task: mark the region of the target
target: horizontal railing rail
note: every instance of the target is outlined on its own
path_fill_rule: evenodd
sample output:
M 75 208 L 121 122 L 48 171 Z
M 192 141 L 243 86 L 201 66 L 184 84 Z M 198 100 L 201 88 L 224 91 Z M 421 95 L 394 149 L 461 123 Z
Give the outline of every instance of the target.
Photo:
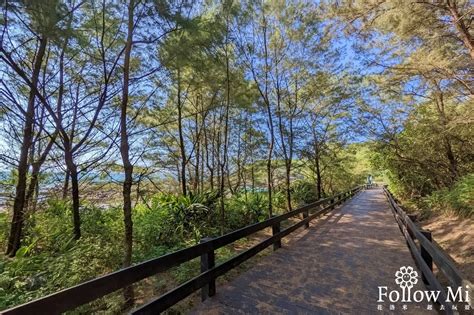
M 378 187 L 378 184 L 376 183 L 373 183 L 369 184 L 365 184 L 365 188 L 367 189 L 376 188 Z
M 308 227 L 311 220 L 327 212 L 356 194 L 364 186 L 359 186 L 355 188 L 328 198 L 322 199 L 281 215 L 239 229 L 222 236 L 206 240 L 196 245 L 137 264 L 49 295 L 1 312 L 8 315 L 19 314 L 59 314 L 90 302 L 144 279 L 201 256 L 201 274 L 158 298 L 133 311 L 134 314 L 155 314 L 167 309 L 192 293 L 203 287 L 203 299 L 214 294 L 215 290 L 214 280 L 269 246 L 273 244 L 275 249 L 280 247 L 282 238 L 302 226 Z M 217 266 L 214 266 L 214 251 L 220 248 L 268 227 L 272 227 L 273 235 L 260 243 Z M 280 222 L 301 214 L 303 214 L 302 220 L 280 232 Z M 308 212 L 320 207 L 314 214 Z
M 453 311 L 452 303 L 446 302 L 447 298 L 446 290 L 442 286 L 433 271 L 433 262 L 454 288 L 461 287 L 470 291 L 471 300 L 468 302 L 472 308 L 472 298 L 474 286 L 459 270 L 454 264 L 452 258 L 440 247 L 432 239 L 431 232 L 420 229 L 413 221 L 410 215 L 406 214 L 388 189 L 384 185 L 384 190 L 391 207 L 396 220 L 407 242 L 411 252 L 417 264 L 421 271 L 424 282 L 436 290 L 440 291 L 440 303 L 444 306 L 446 314 L 458 314 L 455 310 Z M 418 246 L 415 241 L 418 241 Z

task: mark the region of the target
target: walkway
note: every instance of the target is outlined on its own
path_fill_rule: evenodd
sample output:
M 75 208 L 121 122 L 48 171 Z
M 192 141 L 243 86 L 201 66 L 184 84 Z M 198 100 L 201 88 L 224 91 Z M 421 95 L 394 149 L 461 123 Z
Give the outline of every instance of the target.
M 390 313 L 417 314 L 436 314 L 436 311 L 426 311 L 426 304 L 412 303 L 377 303 L 379 286 L 388 286 L 388 291 L 396 290 L 401 293 L 401 289 L 395 282 L 395 273 L 402 266 L 415 266 L 409 250 L 392 214 L 381 188 L 363 191 L 343 206 L 311 224 L 310 229 L 304 231 L 287 245 L 262 259 L 248 271 L 242 274 L 229 284 L 223 286 L 217 285 L 217 294 L 199 305 L 192 314 L 367 314 L 386 314 Z M 412 290 L 425 289 L 419 277 L 418 282 Z M 390 304 L 394 305 L 395 311 L 389 311 Z M 408 310 L 402 310 L 403 304 L 407 306 Z M 383 309 L 379 310 L 379 304 Z

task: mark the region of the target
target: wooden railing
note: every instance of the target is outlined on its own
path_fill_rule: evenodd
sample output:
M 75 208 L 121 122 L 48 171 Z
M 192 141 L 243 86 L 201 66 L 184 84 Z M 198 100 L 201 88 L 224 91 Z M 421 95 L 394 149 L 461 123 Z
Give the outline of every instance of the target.
M 58 314 L 70 310 L 149 277 L 201 256 L 201 272 L 198 276 L 157 298 L 134 310 L 131 314 L 156 314 L 165 310 L 196 291 L 202 288 L 202 300 L 215 294 L 215 279 L 252 257 L 272 244 L 274 250 L 281 248 L 281 239 L 301 227 L 309 228 L 309 222 L 315 218 L 322 215 L 356 194 L 364 186 L 359 186 L 348 191 L 315 202 L 289 212 L 240 229 L 219 237 L 210 239 L 204 239 L 201 243 L 115 272 L 89 281 L 13 308 L 3 311 L 2 314 Z M 272 227 L 272 236 L 221 264 L 215 266 L 215 250 L 269 227 Z M 281 231 L 281 222 L 302 214 L 303 219 Z
M 367 184 L 363 185 L 365 186 L 365 189 L 377 188 L 378 186 L 378 184 L 374 183 L 370 183 L 372 184 Z
M 469 290 L 471 299 L 469 303 L 472 308 L 473 304 L 472 298 L 474 295 L 474 286 L 458 269 L 454 264 L 452 259 L 432 238 L 431 232 L 420 229 L 412 220 L 412 216 L 405 213 L 386 186 L 384 186 L 384 191 L 391 206 L 396 220 L 407 242 L 415 261 L 422 273 L 422 279 L 431 289 L 440 291 L 438 302 L 444 306 L 446 314 L 458 314 L 452 307 L 452 303 L 446 302 L 447 292 L 442 286 L 437 277 L 433 271 L 433 263 L 445 276 L 455 292 L 459 286 L 464 290 Z

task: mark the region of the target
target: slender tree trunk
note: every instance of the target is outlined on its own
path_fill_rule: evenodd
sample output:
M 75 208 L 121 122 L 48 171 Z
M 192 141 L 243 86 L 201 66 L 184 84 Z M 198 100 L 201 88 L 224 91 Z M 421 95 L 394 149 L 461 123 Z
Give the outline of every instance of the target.
M 434 84 L 438 91 L 436 100 L 435 102 L 438 113 L 440 123 L 443 128 L 443 132 L 444 134 L 443 139 L 443 143 L 445 150 L 445 155 L 448 161 L 448 168 L 451 176 L 450 185 L 456 181 L 459 176 L 457 162 L 456 157 L 453 151 L 450 137 L 448 131 L 449 120 L 446 114 L 445 110 L 444 93 L 439 83 L 440 82 L 433 81 Z
M 211 155 L 212 153 L 210 148 L 208 132 L 206 126 L 204 129 L 204 140 L 205 152 L 206 166 L 209 172 L 209 177 L 210 189 L 214 191 L 214 173 L 213 162 L 211 162 Z
M 186 171 L 186 166 L 187 162 L 183 131 L 182 120 L 182 108 L 181 93 L 180 70 L 179 66 L 177 71 L 178 79 L 177 100 L 178 104 L 177 108 L 178 112 L 178 124 L 179 142 L 181 158 L 181 178 L 180 178 L 182 189 L 182 193 L 185 197 L 187 194 Z
M 213 190 L 214 190 L 214 168 L 211 168 L 210 171 L 210 189 Z
M 273 211 L 272 194 L 273 184 L 272 163 L 272 155 L 273 151 L 274 141 L 273 137 L 271 135 L 271 138 L 268 150 L 267 157 L 267 179 L 268 201 L 268 214 L 269 218 L 273 216 Z
M 79 187 L 77 166 L 74 161 L 73 155 L 71 151 L 71 144 L 67 142 L 65 144 L 65 162 L 67 166 L 70 176 L 72 191 L 72 205 L 73 217 L 74 235 L 74 239 L 77 240 L 81 237 L 81 232 L 80 209 L 80 202 Z
M 69 188 L 70 174 L 69 170 L 67 169 L 65 172 L 65 177 L 62 192 L 62 198 L 64 201 L 67 197 Z
M 200 165 L 200 149 L 201 151 L 199 132 L 199 123 L 198 114 L 196 114 L 195 117 L 195 125 L 196 131 L 195 129 L 196 141 L 196 154 L 195 152 L 196 162 L 194 172 L 194 176 L 193 187 L 194 193 L 199 192 L 199 185 Z
M 273 216 L 273 201 L 272 203 L 273 178 L 272 159 L 275 140 L 273 120 L 271 106 L 270 101 L 268 95 L 268 74 L 269 70 L 268 59 L 267 34 L 267 29 L 265 15 L 263 15 L 263 34 L 265 62 L 265 88 L 264 95 L 267 113 L 269 132 L 270 130 L 270 138 L 267 156 L 267 179 L 268 201 L 268 214 L 269 218 Z
M 31 178 L 26 197 L 27 206 L 24 209 L 28 209 L 33 197 L 35 193 L 39 191 L 39 187 L 38 182 L 40 170 L 48 155 L 51 150 L 58 135 L 58 128 L 51 136 L 43 152 L 39 154 L 37 161 L 32 162 L 32 169 Z M 67 47 L 68 40 L 67 38 L 64 42 L 60 56 L 59 65 L 59 85 L 57 103 L 57 108 L 58 116 L 60 116 L 60 112 L 62 107 L 64 92 L 64 53 Z M 37 200 L 33 201 L 34 208 L 36 208 Z M 41 118 L 39 124 L 43 124 L 42 120 Z M 38 197 L 38 193 L 36 193 L 36 198 Z
M 459 176 L 457 162 L 456 158 L 452 149 L 451 141 L 450 141 L 449 137 L 445 136 L 444 139 L 445 152 L 447 160 L 448 160 L 449 170 L 451 175 L 452 183 L 453 183 L 457 180 Z
M 221 228 L 221 235 L 225 234 L 224 233 L 225 223 L 225 206 L 224 202 L 225 194 L 224 192 L 225 188 L 225 174 L 228 167 L 227 160 L 228 162 L 228 144 L 229 122 L 230 100 L 230 68 L 228 52 L 229 21 L 227 14 L 226 21 L 226 35 L 225 46 L 224 53 L 225 51 L 226 71 L 226 101 L 224 123 L 224 132 L 223 151 L 223 155 L 220 166 L 221 170 L 220 185 L 220 206 Z M 227 179 L 231 175 L 227 172 Z
M 287 203 L 287 210 L 292 212 L 291 197 L 291 182 L 290 178 L 291 174 L 291 162 L 290 162 L 287 150 L 287 145 L 286 140 L 284 135 L 285 133 L 285 127 L 283 123 L 283 117 L 281 105 L 281 94 L 280 92 L 278 72 L 277 70 L 276 78 L 277 82 L 276 90 L 277 98 L 278 125 L 279 127 L 280 139 L 283 153 L 285 161 L 285 188 Z
M 317 196 L 318 200 L 322 198 L 322 180 L 320 166 L 319 154 L 317 152 L 315 155 L 316 177 L 317 183 Z
M 132 261 L 133 241 L 133 231 L 132 208 L 131 194 L 133 181 L 133 166 L 130 160 L 129 151 L 129 137 L 127 127 L 127 113 L 129 98 L 129 86 L 130 64 L 130 60 L 132 48 L 134 20 L 133 22 L 135 4 L 134 0 L 130 0 L 128 7 L 128 24 L 127 39 L 124 54 L 123 86 L 122 95 L 120 121 L 120 150 L 124 171 L 123 192 L 123 207 L 125 234 L 124 235 L 124 251 L 123 268 L 130 267 Z M 125 301 L 124 308 L 128 308 L 133 305 L 134 296 L 133 287 L 129 285 L 124 291 L 124 297 Z
M 203 192 L 204 190 L 204 161 L 205 157 L 204 156 L 205 152 L 203 147 L 201 150 L 201 155 L 200 162 L 201 160 L 200 171 L 200 184 L 199 182 L 200 191 Z
M 6 254 L 12 257 L 14 256 L 21 245 L 21 239 L 24 222 L 24 217 L 25 203 L 28 169 L 28 154 L 32 144 L 35 107 L 35 89 L 38 84 L 38 80 L 47 44 L 47 39 L 44 37 L 39 40 L 39 47 L 35 59 L 32 76 L 32 88 L 29 94 L 28 106 L 26 111 L 23 135 L 18 166 L 18 180 L 15 192 L 15 198 L 13 206 L 13 214 L 10 232 L 7 247 Z
M 32 169 L 30 182 L 28 188 L 26 195 L 26 203 L 25 210 L 27 210 L 28 206 L 31 202 L 34 195 L 38 187 L 38 183 L 40 170 L 48 155 L 54 143 L 57 133 L 52 135 L 52 136 L 45 149 L 42 153 L 38 160 L 32 163 Z M 37 195 L 36 193 L 36 197 L 38 197 Z
M 252 161 L 251 170 L 251 188 L 253 194 L 255 191 L 255 174 L 254 165 L 254 161 Z
M 236 167 L 237 167 L 236 172 L 237 177 L 236 184 L 234 190 L 235 191 L 236 191 L 240 188 L 242 180 L 243 180 L 243 170 L 241 153 L 242 151 L 242 142 L 241 138 L 242 130 L 242 124 L 239 124 L 239 127 L 237 137 L 238 141 L 237 142 L 237 148 Z M 242 115 L 239 116 L 242 118 Z

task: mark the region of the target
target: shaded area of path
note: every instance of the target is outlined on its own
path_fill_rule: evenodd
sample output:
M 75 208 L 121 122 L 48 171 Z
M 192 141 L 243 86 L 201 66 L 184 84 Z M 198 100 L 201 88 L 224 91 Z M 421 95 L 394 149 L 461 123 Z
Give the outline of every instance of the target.
M 256 263 L 254 267 L 226 285 L 217 287 L 217 294 L 199 305 L 190 313 L 197 314 L 384 314 L 392 313 L 415 314 L 436 314 L 436 311 L 426 311 L 426 304 L 416 303 L 377 303 L 379 286 L 388 286 L 388 291 L 396 290 L 401 293 L 401 289 L 395 282 L 395 273 L 402 266 L 412 266 L 416 269 L 412 256 L 390 210 L 389 205 L 381 189 L 373 189 L 364 191 L 338 209 L 313 222 L 310 228 L 301 233 L 287 245 Z M 425 289 L 419 277 L 418 282 L 412 290 Z M 389 311 L 390 304 L 394 305 L 395 311 Z M 407 306 L 408 310 L 402 310 L 403 304 Z M 378 305 L 382 305 L 383 310 L 378 310 Z

